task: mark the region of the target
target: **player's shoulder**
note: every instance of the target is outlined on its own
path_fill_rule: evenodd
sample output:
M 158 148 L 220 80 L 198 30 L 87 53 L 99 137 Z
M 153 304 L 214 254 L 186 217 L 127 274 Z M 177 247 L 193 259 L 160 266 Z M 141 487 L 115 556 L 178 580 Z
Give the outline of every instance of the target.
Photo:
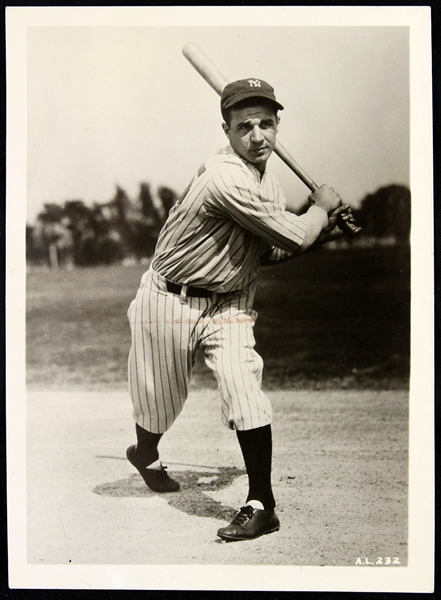
M 220 150 L 218 153 L 208 158 L 198 170 L 198 178 L 205 178 L 207 186 L 214 185 L 218 186 L 226 183 L 230 184 L 235 181 L 239 182 L 245 177 L 249 176 L 249 172 L 244 163 L 240 157 L 227 151 Z
M 277 178 L 267 169 L 265 172 L 265 180 L 267 184 L 280 191 L 283 192 L 283 190 L 282 186 Z
M 286 196 L 284 190 L 282 186 L 278 180 L 272 173 L 267 170 L 263 181 L 262 186 L 268 196 L 282 208 L 285 209 L 286 205 Z
M 238 168 L 242 170 L 246 168 L 243 161 L 239 156 L 234 153 L 228 148 L 222 148 L 214 155 L 207 160 L 205 164 L 206 169 L 232 169 L 237 170 Z

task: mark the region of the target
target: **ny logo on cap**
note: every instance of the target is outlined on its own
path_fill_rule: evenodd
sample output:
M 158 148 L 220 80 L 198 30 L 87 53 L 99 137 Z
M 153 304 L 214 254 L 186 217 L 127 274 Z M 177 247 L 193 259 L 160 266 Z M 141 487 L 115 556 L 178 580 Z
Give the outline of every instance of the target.
M 250 87 L 261 87 L 261 83 L 260 80 L 255 79 L 251 79 L 247 81 L 249 82 Z

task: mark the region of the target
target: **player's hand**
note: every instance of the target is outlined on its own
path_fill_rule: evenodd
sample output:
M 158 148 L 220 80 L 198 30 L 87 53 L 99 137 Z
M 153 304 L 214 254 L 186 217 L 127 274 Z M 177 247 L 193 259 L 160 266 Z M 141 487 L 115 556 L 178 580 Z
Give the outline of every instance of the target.
M 335 191 L 334 189 L 326 185 L 323 185 L 315 191 L 309 195 L 309 200 L 312 205 L 316 205 L 324 209 L 328 214 L 328 215 L 342 205 L 342 201 L 339 195 Z
M 348 220 L 353 219 L 350 206 L 346 205 L 341 205 L 334 210 L 328 217 L 328 224 L 321 232 L 315 243 L 317 246 L 321 246 L 331 241 L 338 239 L 343 236 L 344 232 L 339 226 L 341 223 L 341 219 Z

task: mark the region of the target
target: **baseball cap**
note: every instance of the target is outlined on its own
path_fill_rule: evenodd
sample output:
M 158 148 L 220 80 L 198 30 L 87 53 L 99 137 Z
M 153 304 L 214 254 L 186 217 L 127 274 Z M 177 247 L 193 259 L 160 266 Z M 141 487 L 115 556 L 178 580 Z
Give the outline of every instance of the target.
M 267 99 L 273 102 L 279 110 L 283 110 L 284 108 L 275 98 L 273 87 L 263 80 L 252 78 L 235 81 L 227 84 L 223 90 L 221 97 L 221 109 L 222 111 L 229 108 L 245 99 L 252 97 L 258 97 Z

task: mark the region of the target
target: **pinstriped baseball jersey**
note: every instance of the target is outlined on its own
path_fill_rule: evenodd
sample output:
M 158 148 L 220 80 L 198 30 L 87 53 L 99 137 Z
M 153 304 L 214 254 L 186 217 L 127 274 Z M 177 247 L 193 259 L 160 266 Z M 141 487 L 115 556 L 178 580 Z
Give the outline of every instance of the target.
M 276 179 L 265 170 L 262 179 L 256 167 L 237 156 L 229 146 L 201 167 L 184 194 L 172 209 L 166 224 L 159 237 L 152 266 L 155 271 L 173 282 L 206 288 L 218 292 L 226 292 L 242 288 L 256 277 L 261 258 L 266 252 L 269 263 L 285 259 L 301 252 L 307 226 L 303 218 L 285 211 L 285 195 Z M 316 217 L 318 230 L 322 227 L 326 218 L 324 210 L 315 208 L 320 213 Z M 271 253 L 272 247 L 279 250 Z
M 223 423 L 231 429 L 246 430 L 265 426 L 271 422 L 272 414 L 271 404 L 261 389 L 263 361 L 254 349 L 255 343 L 253 329 L 257 313 L 252 309 L 259 264 L 269 264 L 290 258 L 307 249 L 327 223 L 326 211 L 318 207 L 311 207 L 305 215 L 298 217 L 285 211 L 285 196 L 277 181 L 265 170 L 262 176 L 255 167 L 238 156 L 229 146 L 202 166 L 183 195 L 172 209 L 159 237 L 154 257 L 149 271 L 143 276 L 139 290 L 128 311 L 132 335 L 132 344 L 129 356 L 129 389 L 133 404 L 134 418 L 141 427 L 156 434 L 166 432 L 180 413 L 186 400 L 196 349 L 202 348 L 207 366 L 213 371 L 221 394 Z M 213 291 L 211 297 L 187 297 L 187 285 Z M 169 292 L 167 281 L 183 286 L 180 295 Z

